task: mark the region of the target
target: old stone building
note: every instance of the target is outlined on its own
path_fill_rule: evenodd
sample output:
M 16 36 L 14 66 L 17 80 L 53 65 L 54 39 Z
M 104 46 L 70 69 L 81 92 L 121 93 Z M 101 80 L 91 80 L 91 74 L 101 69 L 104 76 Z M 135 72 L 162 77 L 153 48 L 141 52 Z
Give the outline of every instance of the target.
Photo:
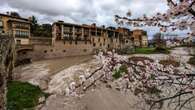
M 148 45 L 148 39 L 147 32 L 139 29 L 135 29 L 137 30 L 133 30 L 132 35 L 132 41 L 133 41 L 135 46 L 138 47 L 147 47 Z
M 31 39 L 31 20 L 29 19 L 23 18 L 18 15 L 16 15 L 10 12 L 9 12 L 5 14 L 0 14 L 0 35 L 5 35 L 13 38 L 15 42 L 16 46 L 16 53 L 17 57 L 16 62 L 20 61 L 21 60 L 26 59 L 26 54 L 28 51 L 32 51 L 33 47 L 32 48 L 30 37 Z
M 65 48 L 68 47 L 67 52 L 70 51 L 80 49 L 78 50 L 79 52 L 77 53 L 83 54 L 87 54 L 92 53 L 97 50 L 102 49 L 102 50 L 121 49 L 125 47 L 126 46 L 132 46 L 130 30 L 129 29 L 121 28 L 116 29 L 113 27 L 108 27 L 106 28 L 105 26 L 99 27 L 95 25 L 97 24 L 87 25 L 85 24 L 81 25 L 66 23 L 62 22 L 64 21 L 58 21 L 60 22 L 55 22 L 53 25 L 53 33 L 52 33 L 54 40 L 52 44 L 55 45 L 56 45 L 63 41 L 64 45 L 63 47 Z M 83 50 L 82 52 L 79 50 Z
M 33 46 L 33 51 L 26 53 L 28 54 L 24 54 L 26 58 L 27 57 L 31 58 L 34 60 L 49 58 L 54 58 L 68 56 L 73 56 L 86 55 L 93 54 L 100 50 L 120 50 L 126 48 L 133 48 L 135 44 L 136 45 L 141 47 L 145 47 L 148 45 L 147 42 L 147 33 L 142 30 L 137 31 L 139 32 L 133 31 L 128 30 L 130 29 L 118 27 L 120 28 L 111 27 L 99 26 L 98 25 L 97 27 L 95 23 L 90 25 L 84 24 L 81 25 L 77 24 L 66 23 L 62 21 L 57 21 L 59 22 L 54 22 L 52 26 L 52 36 L 50 37 L 32 37 L 31 36 L 30 41 Z
M 0 14 L 0 33 L 3 34 L 7 34 L 14 37 L 17 44 L 22 45 L 29 45 L 30 43 L 30 38 L 29 40 L 31 33 L 30 35 L 31 31 L 30 33 L 31 21 L 29 19 L 13 16 L 8 13 L 6 14 Z

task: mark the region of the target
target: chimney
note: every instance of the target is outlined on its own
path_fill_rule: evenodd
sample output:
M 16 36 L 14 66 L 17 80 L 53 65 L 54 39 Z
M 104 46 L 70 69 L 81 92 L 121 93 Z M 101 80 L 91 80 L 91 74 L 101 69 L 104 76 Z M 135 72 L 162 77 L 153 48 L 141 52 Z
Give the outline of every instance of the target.
M 96 27 L 96 23 L 93 23 L 92 26 L 93 27 L 95 28 Z

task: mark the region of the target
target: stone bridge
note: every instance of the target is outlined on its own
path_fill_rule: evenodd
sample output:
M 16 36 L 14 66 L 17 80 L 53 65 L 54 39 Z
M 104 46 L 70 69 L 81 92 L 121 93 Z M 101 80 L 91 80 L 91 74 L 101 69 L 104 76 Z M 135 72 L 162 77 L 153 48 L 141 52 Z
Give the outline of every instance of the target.
M 16 45 L 16 51 L 17 53 L 23 51 L 32 51 L 33 49 L 33 45 Z
M 29 53 L 30 52 L 34 51 L 33 50 L 33 45 L 16 45 L 16 55 L 17 53 L 16 57 L 16 61 L 15 66 L 16 66 L 29 63 L 31 62 L 31 57 Z

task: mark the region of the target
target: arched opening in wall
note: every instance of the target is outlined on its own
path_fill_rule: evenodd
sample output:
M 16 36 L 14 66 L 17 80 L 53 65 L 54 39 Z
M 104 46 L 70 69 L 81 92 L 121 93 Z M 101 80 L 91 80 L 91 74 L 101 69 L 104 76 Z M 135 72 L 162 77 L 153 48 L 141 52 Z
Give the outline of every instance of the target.
M 96 47 L 96 43 L 93 43 L 93 47 Z
M 87 49 L 83 49 L 84 52 L 87 52 Z
M 129 43 L 127 39 L 126 42 L 127 45 Z
M 51 49 L 50 52 L 53 52 L 53 49 Z
M 15 66 L 17 66 L 31 63 L 31 59 L 32 57 L 30 53 L 32 52 L 32 49 L 23 49 L 19 50 L 16 50 L 17 58 L 16 56 Z
M 44 50 L 44 53 L 47 53 L 47 50 Z
M 98 42 L 100 42 L 100 38 L 98 38 Z
M 134 42 L 134 38 L 132 36 L 131 41 Z
M 110 46 L 108 43 L 108 48 L 109 50 Z
M 23 55 L 26 55 L 28 53 L 26 52 L 22 52 Z
M 100 47 L 102 47 L 102 43 L 100 43 Z
M 64 54 L 66 51 L 67 50 L 63 50 Z
M 79 44 L 77 43 L 79 42 L 75 41 L 75 45 Z

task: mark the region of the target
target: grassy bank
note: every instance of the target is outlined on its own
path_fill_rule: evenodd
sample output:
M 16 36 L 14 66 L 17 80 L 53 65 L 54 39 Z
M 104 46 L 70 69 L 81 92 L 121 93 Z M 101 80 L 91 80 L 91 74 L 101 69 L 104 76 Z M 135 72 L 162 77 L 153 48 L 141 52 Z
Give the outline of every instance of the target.
M 14 81 L 10 81 L 9 83 L 8 81 L 8 85 L 7 100 L 7 110 L 33 110 L 35 106 L 37 106 L 39 102 L 39 98 L 45 96 L 46 98 L 46 94 L 41 91 L 41 89 L 37 86 L 35 86 L 25 82 Z
M 170 53 L 168 49 L 164 48 L 152 48 L 146 47 L 144 48 L 136 48 L 135 50 L 135 54 L 155 54 L 159 53 L 168 54 Z

